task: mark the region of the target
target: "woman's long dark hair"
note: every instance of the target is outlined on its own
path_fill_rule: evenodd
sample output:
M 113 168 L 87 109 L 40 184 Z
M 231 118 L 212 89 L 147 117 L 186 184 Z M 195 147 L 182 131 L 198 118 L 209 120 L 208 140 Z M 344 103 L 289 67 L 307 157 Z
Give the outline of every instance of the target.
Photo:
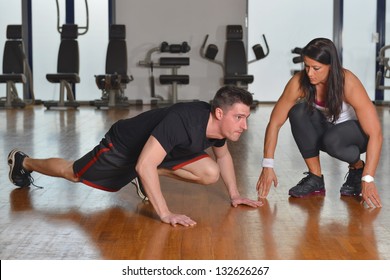
M 331 40 L 324 38 L 316 38 L 309 42 L 301 51 L 302 60 L 305 56 L 325 65 L 330 65 L 330 69 L 327 84 L 326 101 L 327 113 L 328 117 L 331 117 L 332 122 L 335 122 L 338 118 L 341 112 L 344 92 L 344 74 L 336 48 L 334 44 Z M 316 87 L 310 83 L 310 81 L 305 70 L 303 69 L 300 80 L 300 87 L 305 94 L 305 97 L 310 107 L 314 108 L 314 101 L 316 93 Z

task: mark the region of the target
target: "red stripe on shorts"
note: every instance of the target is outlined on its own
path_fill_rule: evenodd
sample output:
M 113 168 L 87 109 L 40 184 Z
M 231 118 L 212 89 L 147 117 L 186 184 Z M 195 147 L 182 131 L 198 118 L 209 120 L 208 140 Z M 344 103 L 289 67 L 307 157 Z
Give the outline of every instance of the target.
M 89 181 L 85 180 L 82 179 L 81 182 L 84 183 L 84 184 L 97 189 L 109 192 L 116 192 L 119 190 L 115 189 L 105 188 L 105 187 L 95 184 Z
M 110 150 L 113 146 L 113 145 L 114 144 L 110 143 L 108 144 L 109 148 L 104 148 L 98 151 L 98 152 L 94 158 L 85 165 L 76 175 L 77 177 L 81 177 L 98 159 L 101 154 Z
M 173 167 L 172 166 L 172 170 L 174 170 L 174 171 L 179 169 L 189 164 L 204 158 L 209 157 L 209 155 L 208 154 L 204 154 L 199 156 L 198 156 L 185 162 L 179 164 Z

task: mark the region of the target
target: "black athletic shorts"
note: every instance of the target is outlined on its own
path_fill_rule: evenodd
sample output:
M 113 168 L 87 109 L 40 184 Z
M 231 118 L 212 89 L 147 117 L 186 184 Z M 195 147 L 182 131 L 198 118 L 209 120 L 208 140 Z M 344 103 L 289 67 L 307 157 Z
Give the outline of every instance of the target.
M 82 183 L 95 188 L 111 192 L 116 192 L 131 182 L 137 175 L 135 168 L 137 159 L 130 159 L 116 149 L 110 139 L 109 135 L 106 135 L 96 147 L 88 153 L 74 162 L 73 169 L 75 175 L 79 178 Z M 201 152 L 199 153 L 177 159 L 162 162 L 159 167 L 174 170 L 179 169 L 188 164 L 209 156 L 206 152 Z

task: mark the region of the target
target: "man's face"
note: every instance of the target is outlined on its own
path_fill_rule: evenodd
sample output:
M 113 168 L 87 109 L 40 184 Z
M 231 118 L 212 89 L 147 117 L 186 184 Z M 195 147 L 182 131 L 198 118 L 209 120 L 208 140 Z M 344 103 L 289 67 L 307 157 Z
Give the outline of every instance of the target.
M 248 128 L 247 124 L 247 120 L 250 114 L 250 107 L 242 103 L 236 103 L 228 109 L 222 110 L 221 127 L 221 131 L 224 137 L 232 141 L 237 141 L 243 132 Z

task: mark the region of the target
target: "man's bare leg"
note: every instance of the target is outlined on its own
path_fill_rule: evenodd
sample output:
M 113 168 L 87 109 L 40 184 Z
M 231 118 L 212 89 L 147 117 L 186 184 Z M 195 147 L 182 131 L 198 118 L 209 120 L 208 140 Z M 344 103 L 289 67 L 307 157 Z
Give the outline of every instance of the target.
M 73 161 L 70 161 L 60 158 L 36 159 L 27 157 L 23 160 L 23 168 L 30 172 L 34 171 L 48 176 L 64 178 L 72 182 L 79 182 L 79 179 L 75 175 L 73 171 Z
M 183 181 L 205 185 L 211 184 L 216 182 L 219 178 L 220 174 L 219 166 L 214 160 L 209 157 L 206 157 L 186 165 L 181 168 L 176 170 L 162 169 L 158 170 L 159 175 L 174 178 Z

